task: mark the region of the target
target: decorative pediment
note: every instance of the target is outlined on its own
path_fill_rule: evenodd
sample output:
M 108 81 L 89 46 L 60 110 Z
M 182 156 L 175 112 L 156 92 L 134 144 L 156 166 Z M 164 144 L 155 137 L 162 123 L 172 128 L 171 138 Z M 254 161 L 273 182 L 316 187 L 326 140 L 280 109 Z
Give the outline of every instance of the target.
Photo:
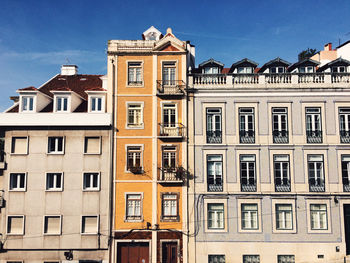
M 163 35 L 162 35 L 160 31 L 153 26 L 151 26 L 151 27 L 144 32 L 143 32 L 142 36 L 144 40 L 153 40 L 157 41 L 161 39 Z
M 175 51 L 180 52 L 185 51 L 185 43 L 174 36 L 172 32 L 171 28 L 168 28 L 165 36 L 157 42 L 156 43 L 153 50 L 156 51 Z

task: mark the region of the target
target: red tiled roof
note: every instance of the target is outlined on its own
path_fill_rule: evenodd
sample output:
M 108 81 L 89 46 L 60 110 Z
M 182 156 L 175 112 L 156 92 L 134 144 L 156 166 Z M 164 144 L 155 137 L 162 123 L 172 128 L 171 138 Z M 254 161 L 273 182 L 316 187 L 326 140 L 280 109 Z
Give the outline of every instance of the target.
M 106 89 L 104 89 L 101 87 L 94 87 L 96 88 L 91 88 L 85 91 L 106 91 Z
M 260 69 L 261 68 L 256 67 L 258 68 L 255 68 L 254 73 L 258 73 Z
M 223 68 L 221 72 L 222 74 L 226 74 L 229 73 L 230 68 Z
M 37 91 L 37 88 L 36 88 L 32 86 L 28 87 L 24 88 L 18 90 L 20 91 Z
M 52 91 L 50 92 L 55 91 L 72 91 L 70 88 L 66 87 L 58 87 L 50 90 Z

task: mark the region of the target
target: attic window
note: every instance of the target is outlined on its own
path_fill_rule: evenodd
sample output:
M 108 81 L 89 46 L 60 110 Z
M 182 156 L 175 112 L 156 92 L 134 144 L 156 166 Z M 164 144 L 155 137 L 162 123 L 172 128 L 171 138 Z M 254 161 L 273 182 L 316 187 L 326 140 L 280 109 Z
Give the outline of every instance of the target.
M 218 74 L 219 72 L 219 68 L 217 67 L 206 67 L 203 69 L 203 73 L 206 74 Z
M 271 67 L 270 69 L 270 73 L 284 73 L 285 72 L 285 68 L 280 66 L 278 67 Z
M 305 67 L 300 67 L 299 69 L 299 73 L 313 73 L 314 71 L 312 66 L 307 66 Z
M 68 110 L 68 97 L 66 96 L 57 96 L 55 101 L 56 103 L 56 112 L 67 112 Z
M 337 73 L 342 73 L 347 72 L 346 67 L 344 66 L 333 66 L 332 68 L 332 72 Z
M 251 67 L 238 67 L 237 69 L 237 73 L 240 74 L 249 74 L 253 73 L 253 68 Z
M 21 107 L 21 111 L 24 112 L 33 112 L 34 110 L 34 96 L 22 96 L 21 99 L 22 106 Z

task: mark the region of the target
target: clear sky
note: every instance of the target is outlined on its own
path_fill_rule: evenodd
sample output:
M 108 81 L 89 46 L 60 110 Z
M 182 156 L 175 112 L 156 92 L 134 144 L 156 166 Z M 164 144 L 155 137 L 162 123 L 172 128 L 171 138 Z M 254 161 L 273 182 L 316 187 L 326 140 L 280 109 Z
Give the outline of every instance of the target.
M 261 65 L 278 56 L 290 62 L 295 62 L 300 51 L 307 48 L 323 49 L 324 44 L 330 42 L 335 46 L 350 39 L 350 0 L 256 0 L 242 1 L 232 0 L 210 1 L 206 0 L 196 1 L 167 1 L 117 0 L 111 1 L 95 0 L 1 0 L 0 21 L 0 112 L 13 104 L 8 97 L 16 94 L 17 89 L 32 86 L 38 87 L 59 72 L 62 64 L 69 63 L 79 65 L 79 73 L 94 74 L 106 74 L 106 48 L 108 39 L 141 39 L 141 33 L 152 25 L 164 33 L 167 27 L 171 27 L 175 35 L 182 40 L 190 40 L 196 47 L 196 65 L 211 57 L 224 63 L 226 67 L 247 56 Z

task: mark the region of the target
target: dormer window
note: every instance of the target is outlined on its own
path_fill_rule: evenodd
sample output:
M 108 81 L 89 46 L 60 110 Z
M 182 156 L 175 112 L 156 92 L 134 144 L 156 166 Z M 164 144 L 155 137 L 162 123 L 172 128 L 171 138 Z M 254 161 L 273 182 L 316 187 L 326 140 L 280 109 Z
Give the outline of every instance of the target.
M 276 74 L 277 73 L 284 73 L 285 72 L 285 68 L 283 67 L 271 67 L 270 69 L 270 73 Z
M 102 110 L 102 97 L 91 97 L 91 112 L 101 112 Z
M 347 72 L 346 67 L 344 66 L 333 66 L 332 68 L 332 72 L 335 73 L 343 73 Z
M 240 74 L 252 74 L 253 72 L 253 68 L 251 67 L 238 67 L 237 69 L 237 73 Z
M 217 67 L 205 67 L 204 69 L 203 67 L 204 74 L 218 74 L 219 72 L 219 68 Z
M 34 110 L 34 96 L 22 96 L 21 99 L 22 106 L 21 108 L 22 112 L 33 112 Z
M 313 73 L 314 71 L 314 67 L 310 66 L 306 66 L 304 67 L 300 67 L 299 69 L 299 73 Z
M 68 112 L 68 98 L 69 100 L 68 96 L 57 96 L 56 99 L 56 112 Z

